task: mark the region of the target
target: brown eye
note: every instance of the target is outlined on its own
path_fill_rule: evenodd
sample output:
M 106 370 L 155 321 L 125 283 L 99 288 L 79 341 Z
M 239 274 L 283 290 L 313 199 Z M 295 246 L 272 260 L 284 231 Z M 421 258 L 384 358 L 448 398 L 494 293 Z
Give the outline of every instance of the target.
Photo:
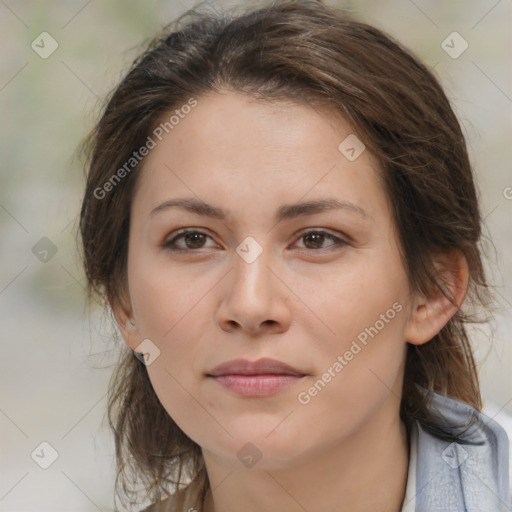
M 200 248 L 204 245 L 205 239 L 205 235 L 201 233 L 192 233 L 184 236 L 183 238 L 187 246 L 187 248 L 190 248 L 195 249 Z
M 175 237 L 168 241 L 163 244 L 163 247 L 173 251 L 192 251 L 203 248 L 207 238 L 211 238 L 205 233 L 198 231 L 194 231 L 191 230 L 187 231 L 183 231 Z M 178 245 L 176 241 L 181 241 L 183 239 L 184 245 Z
M 348 243 L 343 240 L 329 233 L 324 231 L 317 231 L 310 231 L 302 234 L 300 238 L 304 240 L 305 249 L 311 250 L 328 249 L 335 247 L 346 245 Z M 324 242 L 329 239 L 335 242 L 326 247 L 322 247 Z
M 307 243 L 305 243 L 305 246 L 310 249 L 316 249 L 321 248 L 324 242 L 326 237 L 325 235 L 321 233 L 317 233 L 313 232 L 303 236 L 303 240 L 311 242 L 312 247 Z

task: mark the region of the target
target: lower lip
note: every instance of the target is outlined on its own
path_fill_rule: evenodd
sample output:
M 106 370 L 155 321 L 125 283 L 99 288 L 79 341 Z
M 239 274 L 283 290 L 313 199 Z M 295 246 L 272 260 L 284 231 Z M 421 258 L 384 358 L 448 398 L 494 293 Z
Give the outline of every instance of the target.
M 304 376 L 299 376 L 283 374 L 266 374 L 250 375 L 228 374 L 226 375 L 211 377 L 223 386 L 242 396 L 253 397 L 258 397 L 271 395 L 298 382 Z

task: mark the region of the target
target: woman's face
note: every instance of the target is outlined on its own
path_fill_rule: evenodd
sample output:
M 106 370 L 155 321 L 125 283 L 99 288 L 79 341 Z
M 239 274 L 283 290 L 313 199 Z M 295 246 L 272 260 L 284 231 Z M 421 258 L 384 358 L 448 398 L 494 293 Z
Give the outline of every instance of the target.
M 147 368 L 153 386 L 163 406 L 179 427 L 208 453 L 237 464 L 258 459 L 259 468 L 279 468 L 321 453 L 358 434 L 397 425 L 407 330 L 410 315 L 408 279 L 401 260 L 389 205 L 377 172 L 377 162 L 354 136 L 352 127 L 340 117 L 305 106 L 283 102 L 259 103 L 239 94 L 229 92 L 198 97 L 196 107 L 182 110 L 177 122 L 159 137 L 147 156 L 133 201 L 129 239 L 128 278 L 132 318 L 136 325 L 125 338 L 131 347 L 149 353 Z M 210 376 L 219 365 L 237 359 L 255 361 L 268 357 L 291 366 L 296 372 L 284 376 L 279 368 L 255 368 L 252 376 L 240 374 L 241 369 L 227 369 L 224 377 Z M 177 199 L 209 204 L 193 211 L 179 206 L 157 207 Z M 321 202 L 339 202 L 339 206 L 321 208 Z M 185 227 L 190 235 L 176 238 Z

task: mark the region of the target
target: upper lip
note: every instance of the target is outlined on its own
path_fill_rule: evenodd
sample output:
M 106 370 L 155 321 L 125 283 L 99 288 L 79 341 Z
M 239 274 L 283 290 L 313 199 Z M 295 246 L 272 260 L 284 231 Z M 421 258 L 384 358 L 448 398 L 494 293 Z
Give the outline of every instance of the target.
M 218 376 L 230 374 L 257 375 L 262 374 L 280 374 L 302 376 L 305 374 L 287 364 L 278 360 L 267 358 L 263 358 L 252 362 L 245 359 L 236 359 L 228 361 L 217 366 L 206 375 L 211 376 Z

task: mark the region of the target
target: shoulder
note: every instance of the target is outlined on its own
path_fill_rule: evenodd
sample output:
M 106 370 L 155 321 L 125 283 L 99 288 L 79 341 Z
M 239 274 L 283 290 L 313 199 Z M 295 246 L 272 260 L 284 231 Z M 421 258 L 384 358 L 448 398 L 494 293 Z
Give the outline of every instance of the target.
M 443 395 L 424 390 L 431 395 L 430 407 L 437 420 L 439 427 L 455 440 L 444 439 L 434 434 L 418 422 L 417 453 L 417 473 L 419 510 L 436 510 L 440 509 L 459 510 L 491 510 L 496 511 L 507 510 L 510 498 L 508 478 L 509 472 L 509 442 L 505 429 L 494 420 L 467 404 Z
M 140 511 L 141 512 L 187 512 L 187 509 L 183 509 L 184 503 L 184 497 L 182 492 L 177 491 L 173 495 L 166 499 L 162 501 L 152 504 Z
M 174 493 L 172 496 L 160 502 L 154 503 L 143 509 L 138 512 L 172 512 L 177 511 L 182 512 L 182 499 L 180 499 L 178 493 Z
M 167 499 L 160 502 L 151 504 L 145 508 L 140 510 L 139 512 L 162 512 L 169 508 L 169 499 Z
M 202 510 L 202 504 L 200 498 L 203 489 L 204 483 L 201 478 L 193 481 L 183 488 L 175 491 L 170 497 L 157 503 L 152 504 L 139 512 L 185 512 L 198 510 Z

